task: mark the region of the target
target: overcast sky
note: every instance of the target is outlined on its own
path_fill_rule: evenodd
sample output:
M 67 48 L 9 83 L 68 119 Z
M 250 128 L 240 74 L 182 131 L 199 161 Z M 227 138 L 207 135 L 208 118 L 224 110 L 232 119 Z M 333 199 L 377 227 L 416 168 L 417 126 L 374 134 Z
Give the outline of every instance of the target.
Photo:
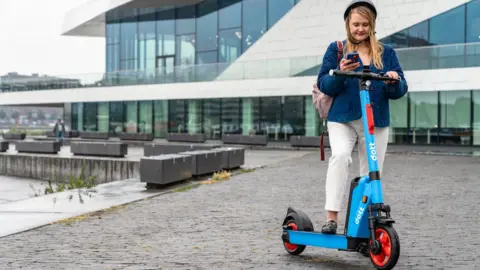
M 8 72 L 16 72 L 28 75 L 35 73 L 53 75 L 73 75 L 89 73 L 105 72 L 105 59 L 104 38 L 98 38 L 61 36 L 61 29 L 65 13 L 69 10 L 90 0 L 0 0 L 0 23 L 1 27 L 0 38 L 0 74 L 4 75 Z

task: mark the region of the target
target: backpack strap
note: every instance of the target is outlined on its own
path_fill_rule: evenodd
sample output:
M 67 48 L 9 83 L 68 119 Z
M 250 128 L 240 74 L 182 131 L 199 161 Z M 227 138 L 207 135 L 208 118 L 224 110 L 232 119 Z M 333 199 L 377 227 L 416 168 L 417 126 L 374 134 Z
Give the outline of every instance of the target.
M 328 135 L 328 128 L 326 128 L 326 130 L 322 132 L 320 139 L 320 149 L 321 161 L 324 161 L 325 159 L 324 141 L 324 137 L 327 133 Z M 343 53 L 344 48 L 343 46 L 343 42 L 338 40 L 337 43 L 337 65 L 339 64 Z

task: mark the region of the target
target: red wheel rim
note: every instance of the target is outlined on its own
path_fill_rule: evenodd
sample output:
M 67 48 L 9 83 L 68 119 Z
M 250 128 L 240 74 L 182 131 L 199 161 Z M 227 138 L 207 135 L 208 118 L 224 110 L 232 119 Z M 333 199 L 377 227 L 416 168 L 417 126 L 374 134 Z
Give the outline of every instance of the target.
M 285 248 L 290 251 L 292 252 L 296 250 L 298 246 L 294 244 L 289 244 L 291 243 L 284 242 Z M 292 230 L 296 231 L 298 229 L 296 224 L 292 222 L 290 223 L 286 224 L 292 228 Z
M 392 246 L 391 245 L 391 240 L 389 235 L 387 231 L 382 228 L 377 228 L 376 231 L 376 239 L 380 242 L 381 246 L 380 253 L 378 254 L 373 254 L 370 250 L 370 254 L 372 259 L 375 264 L 379 266 L 383 266 L 387 264 L 390 259 Z

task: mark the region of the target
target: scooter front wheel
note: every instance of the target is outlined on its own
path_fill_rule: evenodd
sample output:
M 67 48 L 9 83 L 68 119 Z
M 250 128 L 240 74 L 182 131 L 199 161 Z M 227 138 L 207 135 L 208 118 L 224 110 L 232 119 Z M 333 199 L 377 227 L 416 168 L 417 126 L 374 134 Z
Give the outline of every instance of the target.
M 393 227 L 389 225 L 378 224 L 375 231 L 375 238 L 380 245 L 377 254 L 374 253 L 371 247 L 370 252 L 370 257 L 371 261 L 377 269 L 386 270 L 392 269 L 398 261 L 400 253 L 400 243 L 398 235 Z

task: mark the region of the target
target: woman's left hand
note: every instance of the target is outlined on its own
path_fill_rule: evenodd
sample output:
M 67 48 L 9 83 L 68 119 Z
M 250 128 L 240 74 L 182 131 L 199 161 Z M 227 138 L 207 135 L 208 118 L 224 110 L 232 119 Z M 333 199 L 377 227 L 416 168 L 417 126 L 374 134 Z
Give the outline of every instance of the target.
M 387 76 L 391 78 L 396 79 L 396 80 L 400 78 L 397 72 L 393 71 L 390 71 L 386 73 L 386 77 Z M 396 81 L 385 81 L 386 84 L 392 84 L 398 82 Z

